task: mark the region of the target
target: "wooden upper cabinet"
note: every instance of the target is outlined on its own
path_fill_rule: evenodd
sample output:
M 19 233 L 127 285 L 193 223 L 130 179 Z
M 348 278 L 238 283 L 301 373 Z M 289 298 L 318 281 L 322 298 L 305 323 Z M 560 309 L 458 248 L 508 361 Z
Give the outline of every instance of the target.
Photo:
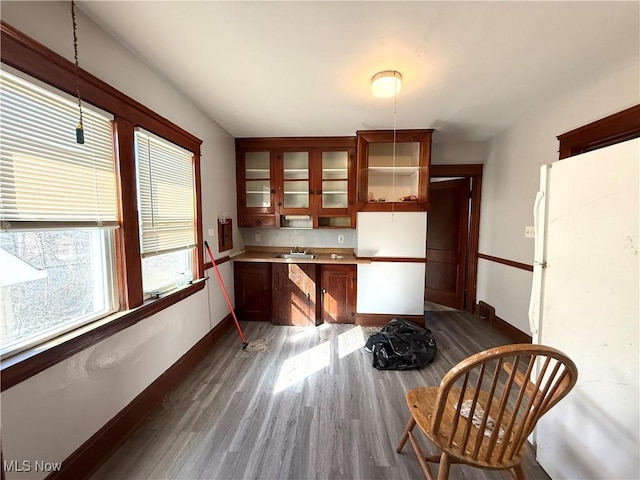
M 293 138 L 266 138 L 236 139 L 237 163 L 238 211 L 240 226 L 290 226 L 321 228 L 355 228 L 356 208 L 356 137 L 297 137 Z M 270 169 L 266 172 L 267 154 L 269 155 Z
M 313 156 L 313 152 L 301 149 L 299 150 L 280 150 L 276 151 L 276 165 L 277 171 L 276 180 L 277 202 L 278 210 L 281 215 L 311 215 L 313 195 L 311 172 L 311 161 Z
M 317 152 L 317 167 L 314 179 L 315 196 L 318 227 L 332 227 L 355 228 L 356 204 L 356 148 L 343 148 L 341 149 L 322 149 Z
M 242 227 L 276 227 L 276 222 L 274 166 L 273 150 L 266 146 L 243 141 L 236 139 L 236 166 L 238 225 Z
M 418 130 L 397 130 L 394 135 L 392 130 L 357 131 L 358 179 L 358 211 L 427 211 L 429 204 L 429 170 L 431 162 L 431 153 L 432 129 L 422 129 Z

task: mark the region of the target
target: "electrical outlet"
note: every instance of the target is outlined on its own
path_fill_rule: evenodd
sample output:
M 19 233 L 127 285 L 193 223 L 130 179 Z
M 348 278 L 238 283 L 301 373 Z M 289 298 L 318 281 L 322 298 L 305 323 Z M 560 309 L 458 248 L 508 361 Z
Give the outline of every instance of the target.
M 338 244 L 343 244 L 344 242 L 344 235 L 340 234 L 339 236 L 338 234 L 337 240 Z
M 535 236 L 535 227 L 533 226 L 526 226 L 525 229 L 525 238 L 534 238 Z
M 208 234 L 210 237 L 214 237 L 215 235 L 215 230 L 213 228 L 209 228 L 208 230 Z
M 261 233 L 256 233 L 254 237 L 254 240 L 257 242 L 261 242 Z

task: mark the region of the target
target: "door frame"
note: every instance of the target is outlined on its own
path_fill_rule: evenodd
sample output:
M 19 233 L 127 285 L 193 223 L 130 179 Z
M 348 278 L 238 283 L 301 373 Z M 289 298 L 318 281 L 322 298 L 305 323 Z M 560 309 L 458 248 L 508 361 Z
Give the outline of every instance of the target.
M 465 263 L 466 267 L 465 289 L 466 293 L 464 303 L 464 309 L 473 314 L 476 305 L 477 275 L 479 234 L 482 180 L 483 164 L 455 164 L 453 165 L 431 165 L 430 170 L 430 178 L 447 177 L 463 177 L 471 179 L 471 192 L 470 219 L 468 233 L 466 259 Z M 427 214 L 427 226 L 428 224 L 428 212 Z

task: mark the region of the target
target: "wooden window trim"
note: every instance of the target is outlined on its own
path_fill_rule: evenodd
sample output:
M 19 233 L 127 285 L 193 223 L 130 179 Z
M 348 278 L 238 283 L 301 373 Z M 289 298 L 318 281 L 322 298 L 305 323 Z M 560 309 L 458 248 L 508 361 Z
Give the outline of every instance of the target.
M 559 160 L 572 156 L 632 139 L 640 136 L 640 104 L 639 104 L 599 120 L 562 134 L 557 137 L 560 143 L 559 148 Z
M 200 155 L 202 141 L 188 132 L 84 70 L 79 69 L 79 86 L 84 101 L 112 114 L 114 118 L 113 132 L 119 206 L 120 227 L 115 234 L 119 312 L 104 318 L 3 360 L 0 365 L 2 391 L 17 384 L 96 343 L 172 305 L 204 288 L 203 280 L 180 290 L 171 292 L 164 297 L 143 303 L 141 259 L 137 212 L 137 192 L 135 162 L 134 131 L 136 127 L 141 127 L 193 153 L 196 212 L 196 240 L 195 259 L 196 279 L 203 278 L 205 269 L 203 250 Z M 3 21 L 0 23 L 1 43 L 0 58 L 3 63 L 70 95 L 76 95 L 76 77 L 74 64 Z

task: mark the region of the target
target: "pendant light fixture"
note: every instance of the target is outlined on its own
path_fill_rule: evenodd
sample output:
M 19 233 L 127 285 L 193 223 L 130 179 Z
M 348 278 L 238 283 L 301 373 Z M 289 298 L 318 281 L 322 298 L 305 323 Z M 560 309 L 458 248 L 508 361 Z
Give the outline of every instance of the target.
M 371 80 L 371 92 L 374 97 L 381 98 L 386 98 L 395 96 L 400 92 L 402 84 L 402 75 L 400 72 L 393 70 L 387 70 L 376 73 Z
M 75 65 L 76 87 L 76 92 L 78 101 L 79 119 L 76 129 L 76 142 L 79 144 L 84 144 L 84 137 L 83 118 L 82 107 L 79 83 L 79 70 L 78 53 L 77 30 L 75 14 L 75 1 L 71 0 L 71 12 L 73 31 L 73 41 Z

